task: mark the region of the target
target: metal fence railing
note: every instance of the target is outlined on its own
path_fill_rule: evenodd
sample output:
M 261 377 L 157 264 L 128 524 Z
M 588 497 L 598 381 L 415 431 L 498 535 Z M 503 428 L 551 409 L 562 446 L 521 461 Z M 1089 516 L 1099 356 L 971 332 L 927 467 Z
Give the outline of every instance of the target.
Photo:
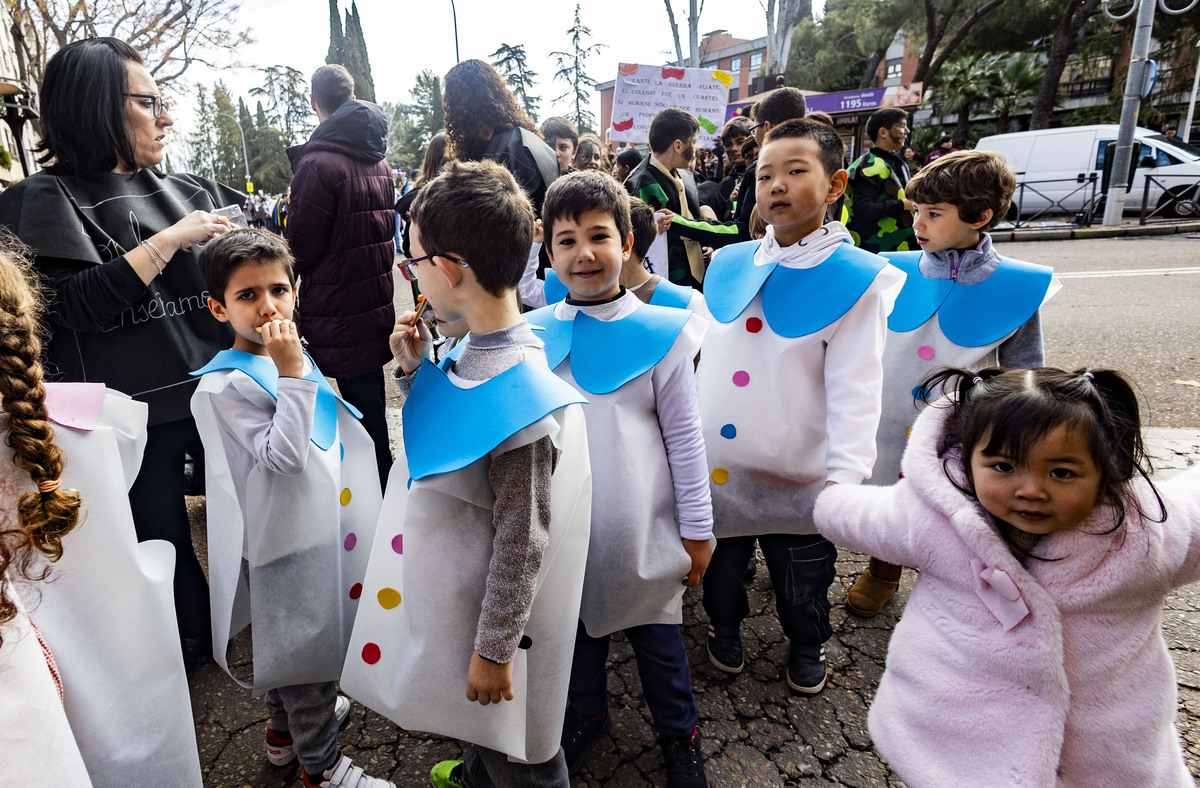
M 1139 223 L 1144 226 L 1150 218 L 1175 219 L 1200 217 L 1200 179 L 1195 175 L 1151 175 L 1147 174 L 1143 191 Z M 1162 190 L 1154 208 L 1150 206 L 1151 194 Z
M 1096 172 L 1089 175 L 1068 179 L 1025 180 L 1020 173 L 1008 219 L 1014 229 L 1029 225 L 1046 217 L 1065 214 L 1072 216 L 1073 222 L 1065 220 L 1061 223 L 1076 226 L 1090 226 L 1095 218 L 1100 197 L 1100 180 Z M 1050 184 L 1065 184 L 1076 184 L 1074 189 L 1056 198 L 1047 194 Z M 1044 201 L 1045 205 L 1031 212 L 1027 211 L 1028 204 L 1039 205 Z

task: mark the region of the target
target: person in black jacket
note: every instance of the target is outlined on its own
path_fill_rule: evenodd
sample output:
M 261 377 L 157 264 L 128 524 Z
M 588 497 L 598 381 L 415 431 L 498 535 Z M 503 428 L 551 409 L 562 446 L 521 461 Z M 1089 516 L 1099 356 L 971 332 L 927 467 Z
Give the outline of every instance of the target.
M 192 175 L 165 175 L 161 170 L 166 131 L 173 123 L 166 104 L 138 52 L 117 38 L 90 38 L 65 45 L 48 61 L 40 97 L 42 131 L 39 161 L 48 167 L 0 193 L 0 223 L 37 252 L 33 265 L 53 292 L 47 369 L 55 380 L 100 382 L 147 404 L 149 415 L 146 447 L 139 474 L 128 495 L 138 539 L 165 539 L 175 547 L 174 598 L 185 663 L 189 671 L 212 657 L 208 585 L 194 550 L 184 495 L 184 456 L 201 457 L 200 441 L 188 403 L 198 380 L 187 375 L 233 342 L 232 330 L 209 316 L 204 281 L 195 263 L 195 245 L 229 231 L 229 221 L 212 213 L 218 208 L 241 205 L 244 197 L 226 186 Z

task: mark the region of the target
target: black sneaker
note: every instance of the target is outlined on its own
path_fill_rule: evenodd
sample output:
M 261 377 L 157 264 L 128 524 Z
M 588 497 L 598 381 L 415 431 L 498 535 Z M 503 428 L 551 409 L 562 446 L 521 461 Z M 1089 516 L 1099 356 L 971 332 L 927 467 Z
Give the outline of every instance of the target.
M 722 671 L 733 674 L 739 674 L 744 669 L 744 658 L 739 626 L 720 626 L 710 624 L 707 642 L 707 649 L 711 664 Z
M 699 729 L 695 728 L 689 737 L 660 737 L 660 746 L 664 755 L 667 778 L 667 788 L 708 788 L 708 782 L 704 768 Z
M 575 774 L 581 767 L 588 751 L 600 737 L 607 733 L 611 727 L 611 719 L 607 710 L 600 716 L 588 718 L 580 714 L 572 707 L 567 706 L 561 742 L 569 775 Z
M 757 554 L 752 554 L 742 577 L 743 584 L 748 585 L 752 585 L 756 576 L 757 568 Z
M 786 673 L 787 683 L 791 689 L 804 694 L 817 694 L 824 688 L 827 680 L 827 671 L 824 646 L 805 646 L 793 643 L 790 648 L 789 658 Z

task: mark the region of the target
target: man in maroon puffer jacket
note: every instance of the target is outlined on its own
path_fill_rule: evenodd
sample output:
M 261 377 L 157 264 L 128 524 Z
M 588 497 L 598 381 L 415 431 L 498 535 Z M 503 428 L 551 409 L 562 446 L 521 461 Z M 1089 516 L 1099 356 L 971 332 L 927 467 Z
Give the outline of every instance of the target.
M 393 186 L 390 167 L 385 160 L 387 119 L 377 105 L 355 99 L 353 78 L 343 66 L 327 64 L 316 71 L 312 80 L 312 105 L 321 123 L 307 143 L 287 149 L 294 171 L 286 235 L 294 255 L 300 295 L 296 311 L 299 328 L 318 367 L 337 382 L 342 397 L 363 412 L 362 424 L 374 441 L 381 482 L 385 483 L 392 462 L 385 413 L 384 364 L 392 358 L 387 341 L 395 321 L 393 298 L 394 227 Z

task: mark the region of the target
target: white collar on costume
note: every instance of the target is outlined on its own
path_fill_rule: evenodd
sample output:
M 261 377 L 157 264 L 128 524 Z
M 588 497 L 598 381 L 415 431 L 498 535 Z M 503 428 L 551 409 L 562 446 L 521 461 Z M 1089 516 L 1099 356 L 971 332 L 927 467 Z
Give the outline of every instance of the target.
M 766 235 L 754 256 L 754 263 L 759 266 L 774 263 L 790 268 L 810 268 L 825 260 L 837 245 L 844 243 L 854 243 L 847 228 L 839 222 L 829 222 L 796 243 L 785 247 L 779 245 L 775 238 L 773 226 L 768 226 Z

